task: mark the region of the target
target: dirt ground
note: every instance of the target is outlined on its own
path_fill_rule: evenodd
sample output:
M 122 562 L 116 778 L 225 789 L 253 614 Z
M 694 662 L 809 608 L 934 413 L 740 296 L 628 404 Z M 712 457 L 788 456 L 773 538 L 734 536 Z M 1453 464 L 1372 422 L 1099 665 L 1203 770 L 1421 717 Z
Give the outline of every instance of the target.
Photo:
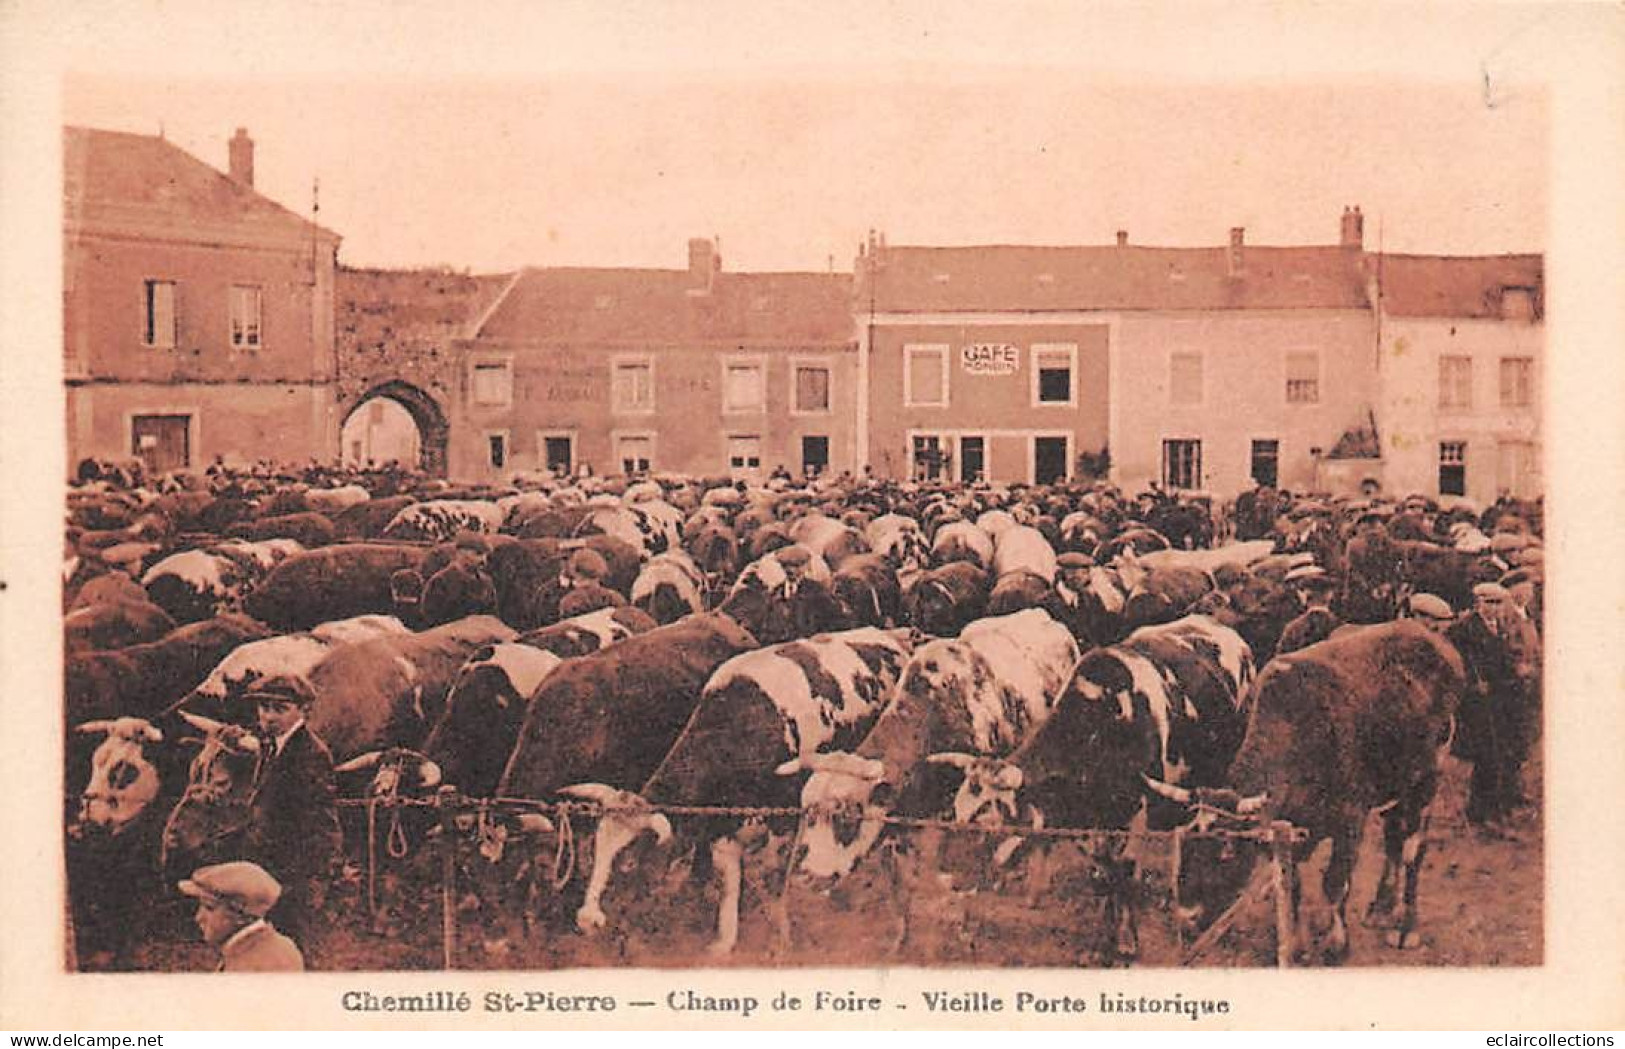
M 705 952 L 715 927 L 715 888 L 688 878 L 683 864 L 660 863 L 661 851 L 648 843 L 632 848 L 605 902 L 612 928 L 591 937 L 576 932 L 572 921 L 580 890 L 542 899 L 542 915 L 529 932 L 483 918 L 517 913 L 518 904 L 491 903 L 492 884 L 460 885 L 457 969 L 544 970 L 581 967 L 824 966 L 1090 967 L 1105 964 L 1110 941 L 1090 863 L 1069 843 L 1057 848 L 1047 883 L 1035 894 L 1029 882 L 955 892 L 932 872 L 910 874 L 910 864 L 869 863 L 827 895 L 797 890 L 781 897 L 787 837 L 777 837 L 747 858 L 740 944 L 730 957 L 719 961 Z M 1382 861 L 1380 824 L 1374 816 L 1362 844 L 1349 906 L 1351 942 L 1347 966 L 1528 966 L 1542 963 L 1544 863 L 1538 764 L 1525 771 L 1535 811 L 1520 827 L 1520 841 L 1481 838 L 1462 816 L 1469 767 L 1451 758 L 1434 812 L 1420 890 L 1421 945 L 1401 953 L 1383 944 L 1381 930 L 1367 929 L 1358 920 L 1373 895 Z M 380 892 L 396 906 L 393 918 L 375 924 L 368 913 L 360 880 L 341 887 L 328 909 L 331 921 L 316 953 L 320 968 L 337 970 L 422 970 L 442 967 L 439 878 L 422 872 Z M 1154 844 L 1144 854 L 1139 966 L 1185 965 L 1168 916 L 1168 855 Z M 1203 967 L 1272 966 L 1275 960 L 1273 907 L 1266 898 L 1244 908 L 1232 929 L 1192 964 Z M 176 899 L 165 930 L 136 959 L 139 969 L 204 970 L 214 966 L 213 952 L 197 942 L 184 901 Z M 1309 861 L 1304 880 L 1307 905 L 1317 902 L 1324 847 Z M 914 889 L 898 892 L 897 870 Z

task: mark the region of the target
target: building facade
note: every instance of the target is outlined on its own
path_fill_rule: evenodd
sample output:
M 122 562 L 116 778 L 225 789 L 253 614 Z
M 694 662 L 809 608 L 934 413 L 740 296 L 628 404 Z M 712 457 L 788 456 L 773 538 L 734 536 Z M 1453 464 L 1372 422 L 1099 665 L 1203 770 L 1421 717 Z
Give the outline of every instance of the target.
M 1379 278 L 1381 420 L 1387 483 L 1393 491 L 1464 497 L 1485 505 L 1504 493 L 1526 499 L 1542 492 L 1542 401 L 1544 354 L 1544 276 L 1541 256 L 1517 255 L 1478 258 L 1386 255 L 1373 259 Z
M 65 132 L 64 324 L 69 462 L 87 457 L 140 458 L 153 470 L 198 469 L 212 461 L 245 462 L 269 455 L 285 460 L 329 455 L 336 444 L 334 325 L 334 274 L 339 237 L 253 191 L 253 143 L 241 128 L 229 144 L 229 174 L 222 173 L 161 138 L 68 127 Z
M 854 436 L 856 347 L 852 332 L 851 278 L 845 274 L 727 273 L 714 241 L 693 240 L 684 270 L 596 269 L 540 269 L 521 272 L 459 345 L 449 461 L 454 476 L 491 480 L 521 471 L 663 472 L 760 477 L 781 466 L 791 472 L 852 470 L 858 463 Z

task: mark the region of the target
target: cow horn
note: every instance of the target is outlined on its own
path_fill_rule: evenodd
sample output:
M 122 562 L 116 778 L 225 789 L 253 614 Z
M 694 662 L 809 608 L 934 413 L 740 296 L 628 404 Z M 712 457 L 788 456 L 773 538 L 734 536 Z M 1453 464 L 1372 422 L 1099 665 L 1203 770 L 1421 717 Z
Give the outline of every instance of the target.
M 139 727 L 140 734 L 147 742 L 154 743 L 162 742 L 163 736 L 161 730 L 147 722 L 141 721 Z
M 178 715 L 193 727 L 206 733 L 217 733 L 225 728 L 225 723 L 201 715 L 197 715 L 184 710 L 177 710 Z
M 227 733 L 225 737 L 230 747 L 240 753 L 247 753 L 258 754 L 261 749 L 261 740 L 250 732 L 239 729 L 236 733 Z
M 544 814 L 537 812 L 526 812 L 519 815 L 517 819 L 517 825 L 520 831 L 528 833 L 549 833 L 555 829 L 554 823 Z
M 76 728 L 76 732 L 87 734 L 107 734 L 112 730 L 114 723 L 104 718 L 80 723 Z
M 436 788 L 442 783 L 443 773 L 438 764 L 431 760 L 425 759 L 419 763 L 418 772 L 421 787 L 428 789 Z
M 357 756 L 333 768 L 335 773 L 348 773 L 372 768 L 378 764 L 382 755 L 380 751 L 370 751 Z
M 1237 813 L 1241 815 L 1249 815 L 1258 813 L 1262 810 L 1268 799 L 1268 793 L 1242 798 L 1237 805 Z
M 1189 805 L 1192 801 L 1192 795 L 1190 791 L 1167 783 L 1161 780 L 1142 773 L 1141 777 L 1153 792 L 1169 800 L 1182 805 Z
M 598 803 L 606 806 L 614 803 L 620 799 L 622 792 L 602 783 L 582 783 L 560 788 L 557 793 Z
M 775 768 L 775 773 L 780 776 L 792 776 L 808 768 L 800 756 L 787 760 Z
M 958 752 L 942 752 L 929 755 L 926 759 L 928 763 L 951 766 L 963 770 L 968 770 L 974 762 L 974 758 L 970 755 Z

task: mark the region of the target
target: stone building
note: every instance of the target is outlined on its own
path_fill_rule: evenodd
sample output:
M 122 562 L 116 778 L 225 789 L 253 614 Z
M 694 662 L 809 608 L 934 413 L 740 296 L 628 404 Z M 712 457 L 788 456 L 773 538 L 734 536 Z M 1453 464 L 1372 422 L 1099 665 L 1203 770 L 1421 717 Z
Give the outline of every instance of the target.
M 69 462 L 89 456 L 142 459 L 153 469 L 200 468 L 213 460 L 246 461 L 269 455 L 285 460 L 329 455 L 336 442 L 333 276 L 340 237 L 254 191 L 254 143 L 241 128 L 230 141 L 228 172 L 224 174 L 160 137 L 65 127 L 64 324 Z

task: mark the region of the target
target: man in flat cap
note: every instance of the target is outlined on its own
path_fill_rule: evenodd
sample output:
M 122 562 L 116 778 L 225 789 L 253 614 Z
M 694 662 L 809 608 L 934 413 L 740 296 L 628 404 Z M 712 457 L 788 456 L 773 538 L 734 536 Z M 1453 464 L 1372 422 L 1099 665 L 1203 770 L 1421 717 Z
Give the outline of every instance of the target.
M 562 582 L 564 587 L 559 606 L 559 618 L 563 619 L 585 614 L 604 608 L 620 607 L 627 604 L 626 598 L 603 584 L 610 572 L 608 562 L 597 550 L 579 549 L 572 553 L 566 563 Z
M 267 920 L 267 915 L 283 893 L 280 884 L 258 865 L 244 860 L 203 867 L 177 885 L 180 892 L 199 901 L 194 918 L 206 942 L 220 951 L 219 972 L 295 972 L 304 970 L 303 956 L 295 942 L 281 933 Z
M 1336 587 L 1335 580 L 1318 566 L 1309 565 L 1290 570 L 1284 581 L 1297 591 L 1306 610 L 1287 623 L 1282 632 L 1276 648 L 1276 654 L 1281 655 L 1310 646 L 1328 638 L 1343 622 L 1330 608 L 1331 597 Z
M 327 745 L 306 725 L 306 715 L 315 700 L 315 692 L 302 676 L 278 675 L 264 679 L 249 689 L 245 698 L 256 705 L 263 755 L 252 800 L 248 839 L 249 855 L 281 882 L 282 892 L 273 920 L 300 943 L 314 961 L 317 955 L 317 920 L 341 854 L 341 833 L 336 810 L 333 760 Z
M 1445 633 L 1456 620 L 1455 613 L 1448 603 L 1436 595 L 1429 593 L 1415 593 L 1407 600 L 1406 617 L 1414 620 L 1436 633 Z
M 1466 816 L 1483 834 L 1490 837 L 1517 838 L 1507 821 L 1524 802 L 1520 773 L 1539 729 L 1538 638 L 1503 586 L 1487 582 L 1474 587 L 1474 609 L 1449 628 L 1446 635 L 1462 655 L 1468 673 L 1468 688 L 1458 717 L 1458 755 L 1473 762 Z

